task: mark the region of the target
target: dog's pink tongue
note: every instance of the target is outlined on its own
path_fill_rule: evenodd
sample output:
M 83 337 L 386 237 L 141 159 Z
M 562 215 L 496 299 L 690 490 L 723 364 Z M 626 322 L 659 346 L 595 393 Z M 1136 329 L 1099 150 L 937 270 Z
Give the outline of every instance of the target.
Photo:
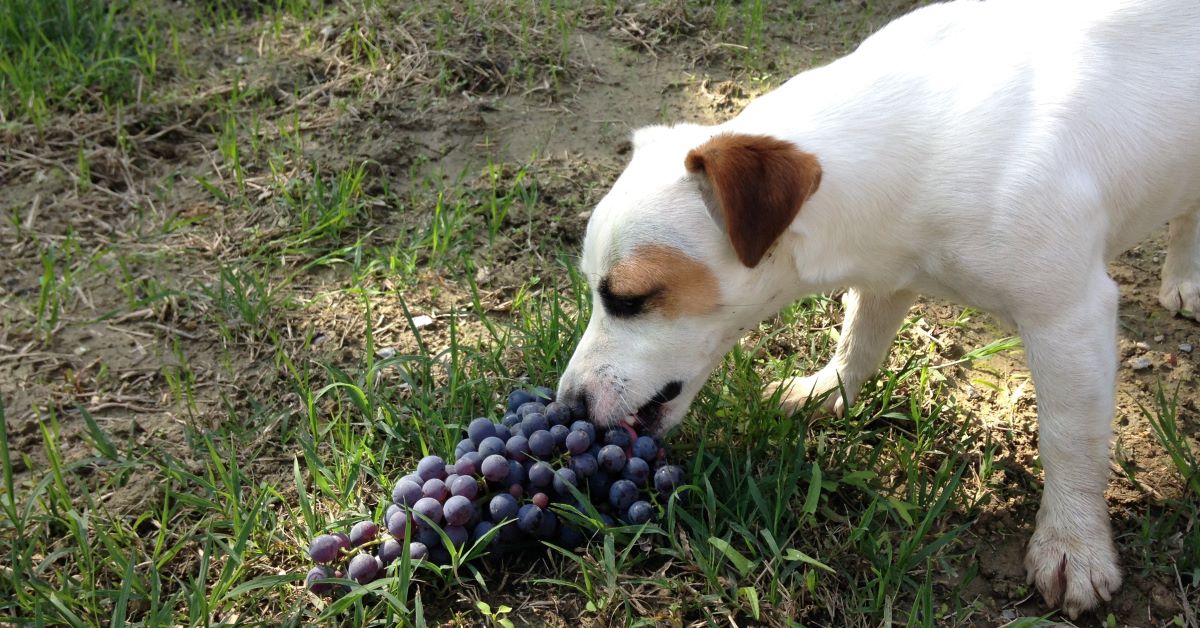
M 636 441 L 639 435 L 632 425 L 623 421 L 620 425 L 626 430 L 630 437 L 630 441 L 631 445 L 625 449 L 626 457 L 632 457 L 632 443 Z

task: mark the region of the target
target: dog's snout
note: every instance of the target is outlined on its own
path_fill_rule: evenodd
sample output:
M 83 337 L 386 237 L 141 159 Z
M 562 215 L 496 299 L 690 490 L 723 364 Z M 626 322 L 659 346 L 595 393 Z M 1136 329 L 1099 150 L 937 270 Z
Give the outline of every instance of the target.
M 679 396 L 682 390 L 683 383 L 679 381 L 671 381 L 656 393 L 651 402 L 659 405 L 667 403 Z
M 590 405 L 588 392 L 583 386 L 575 386 L 559 392 L 558 400 L 569 407 L 572 417 L 581 418 L 589 416 L 588 411 Z

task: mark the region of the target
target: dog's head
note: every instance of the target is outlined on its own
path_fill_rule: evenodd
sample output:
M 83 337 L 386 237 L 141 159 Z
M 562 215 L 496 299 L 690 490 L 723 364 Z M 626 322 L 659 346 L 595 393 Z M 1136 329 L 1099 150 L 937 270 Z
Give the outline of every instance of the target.
M 585 236 L 581 266 L 593 293 L 593 309 L 587 328 L 559 384 L 559 399 L 586 407 L 597 424 L 638 423 L 651 432 L 662 432 L 679 423 L 707 377 L 744 332 L 797 296 L 784 289 L 796 266 L 772 251 L 820 182 L 821 170 L 816 158 L 790 143 L 762 135 L 719 133 L 708 127 L 685 125 L 672 127 L 651 127 L 635 133 L 632 161 L 592 213 Z

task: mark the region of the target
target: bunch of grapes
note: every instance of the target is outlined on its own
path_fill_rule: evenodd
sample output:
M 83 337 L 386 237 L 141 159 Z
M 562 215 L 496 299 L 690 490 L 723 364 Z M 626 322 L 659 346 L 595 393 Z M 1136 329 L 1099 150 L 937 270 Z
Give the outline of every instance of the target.
M 448 464 L 435 454 L 421 458 L 414 473 L 404 476 L 394 486 L 383 526 L 391 538 L 379 541 L 380 526 L 368 520 L 355 524 L 349 534 L 328 534 L 314 538 L 309 554 L 318 565 L 308 573 L 308 587 L 319 594 L 333 590 L 321 579 L 346 577 L 364 584 L 385 573 L 386 566 L 406 553 L 413 562 L 424 559 L 440 564 L 451 563 L 451 548 L 460 553 L 474 547 L 494 552 L 519 549 L 531 542 L 548 541 L 566 549 L 576 548 L 597 531 L 597 525 L 641 525 L 654 519 L 666 499 L 684 482 L 683 469 L 666 463 L 666 449 L 657 438 L 638 434 L 629 426 L 599 429 L 582 413 L 554 400 L 554 391 L 540 387 L 530 391 L 516 389 L 508 396 L 507 411 L 498 423 L 483 417 L 473 420 L 455 450 L 455 462 Z M 599 523 L 587 517 L 560 516 L 569 512 L 599 514 Z M 336 566 L 349 557 L 344 571 Z

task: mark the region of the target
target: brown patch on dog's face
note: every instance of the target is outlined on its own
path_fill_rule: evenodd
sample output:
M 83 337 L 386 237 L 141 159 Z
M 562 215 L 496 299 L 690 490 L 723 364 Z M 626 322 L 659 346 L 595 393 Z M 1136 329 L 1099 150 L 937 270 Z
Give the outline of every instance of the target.
M 700 315 L 712 311 L 718 303 L 720 291 L 716 277 L 710 268 L 674 247 L 663 245 L 645 245 L 637 248 L 624 259 L 617 263 L 600 283 L 599 290 L 603 305 L 612 316 L 630 318 L 651 311 L 657 311 L 669 319 L 687 315 Z

